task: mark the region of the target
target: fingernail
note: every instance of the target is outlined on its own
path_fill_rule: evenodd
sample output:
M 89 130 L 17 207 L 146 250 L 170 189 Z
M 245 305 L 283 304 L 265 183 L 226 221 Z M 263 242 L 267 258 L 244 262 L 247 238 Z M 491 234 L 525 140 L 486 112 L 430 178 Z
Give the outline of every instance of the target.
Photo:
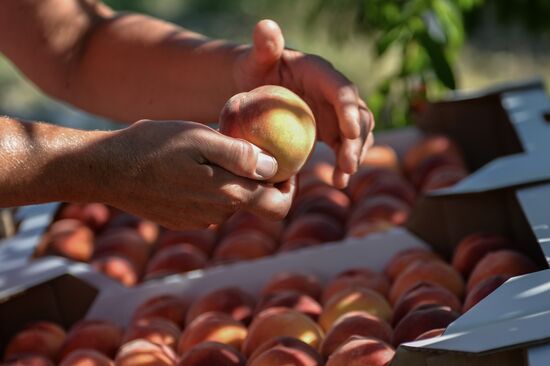
M 272 157 L 264 153 L 260 152 L 258 158 L 256 169 L 256 173 L 260 178 L 268 179 L 272 177 L 276 174 L 278 166 L 276 160 Z

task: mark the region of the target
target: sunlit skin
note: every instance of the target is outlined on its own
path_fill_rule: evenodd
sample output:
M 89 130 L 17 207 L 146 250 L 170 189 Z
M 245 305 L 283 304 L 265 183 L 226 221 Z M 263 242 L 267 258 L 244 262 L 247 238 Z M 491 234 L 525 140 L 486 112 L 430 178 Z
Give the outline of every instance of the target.
M 275 22 L 266 20 L 257 23 L 252 35 L 252 45 L 239 45 L 224 41 L 211 39 L 169 23 L 138 14 L 118 14 L 97 0 L 5 0 L 0 3 L 0 51 L 32 82 L 49 95 L 89 112 L 129 123 L 144 119 L 162 120 L 141 122 L 116 132 L 94 131 L 88 132 L 6 118 L 0 119 L 0 207 L 54 201 L 103 202 L 174 228 L 184 229 L 205 227 L 221 222 L 241 208 L 268 218 L 282 219 L 288 211 L 295 189 L 294 178 L 275 186 L 261 182 L 276 174 L 276 166 L 269 157 L 261 159 L 260 150 L 250 143 L 225 136 L 201 124 L 216 121 L 221 108 L 231 96 L 265 84 L 281 85 L 297 93 L 311 107 L 317 122 L 317 137 L 331 146 L 338 158 L 332 182 L 342 188 L 356 169 L 369 144 L 374 121 L 371 114 L 352 83 L 322 58 L 285 48 L 282 32 Z

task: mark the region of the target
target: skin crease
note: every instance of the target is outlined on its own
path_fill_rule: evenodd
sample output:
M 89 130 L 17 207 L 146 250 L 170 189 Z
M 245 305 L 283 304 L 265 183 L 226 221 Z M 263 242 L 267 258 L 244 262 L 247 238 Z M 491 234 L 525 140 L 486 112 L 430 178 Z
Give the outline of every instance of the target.
M 163 21 L 136 14 L 117 14 L 97 0 L 2 0 L 0 4 L 0 51 L 18 67 L 31 81 L 48 94 L 89 112 L 134 124 L 130 127 L 114 132 L 96 131 L 87 132 L 43 124 L 25 122 L 7 117 L 0 119 L 0 207 L 52 201 L 104 202 L 172 228 L 184 229 L 204 227 L 224 220 L 240 208 L 268 217 L 280 219 L 285 216 L 290 206 L 295 189 L 294 179 L 275 186 L 262 183 L 255 169 L 260 149 L 247 142 L 222 136 L 216 131 L 198 123 L 175 121 L 183 119 L 204 123 L 215 121 L 225 101 L 235 94 L 266 84 L 282 85 L 299 94 L 312 108 L 318 123 L 318 136 L 336 151 L 338 166 L 334 174 L 334 184 L 343 188 L 372 140 L 373 118 L 353 84 L 320 57 L 286 49 L 281 31 L 275 22 L 266 20 L 259 22 L 253 32 L 253 44 L 248 46 L 210 39 Z M 162 120 L 134 122 L 143 118 Z

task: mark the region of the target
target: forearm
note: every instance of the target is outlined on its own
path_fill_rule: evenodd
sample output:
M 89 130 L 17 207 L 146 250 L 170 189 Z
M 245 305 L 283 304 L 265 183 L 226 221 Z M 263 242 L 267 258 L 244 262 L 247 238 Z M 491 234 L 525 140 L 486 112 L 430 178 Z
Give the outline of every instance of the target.
M 31 80 L 48 93 L 90 112 L 123 121 L 131 122 L 142 118 L 192 120 L 202 122 L 214 122 L 226 99 L 237 92 L 233 75 L 233 65 L 241 49 L 226 42 L 209 40 L 205 37 L 159 20 L 136 14 L 116 14 L 99 2 L 92 0 L 5 0 L 0 5 L 0 48 Z
M 86 131 L 75 130 L 42 123 L 32 123 L 1 117 L 0 122 L 0 207 L 56 201 L 76 201 L 80 202 L 103 201 L 107 198 L 103 193 L 109 184 L 108 165 L 113 163 L 108 157 L 108 147 L 112 132 Z

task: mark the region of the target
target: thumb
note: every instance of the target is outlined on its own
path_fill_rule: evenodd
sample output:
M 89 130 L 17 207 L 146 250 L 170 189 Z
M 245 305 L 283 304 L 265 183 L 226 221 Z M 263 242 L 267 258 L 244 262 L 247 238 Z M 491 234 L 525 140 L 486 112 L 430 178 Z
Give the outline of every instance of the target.
M 253 40 L 252 57 L 257 64 L 262 67 L 269 68 L 280 59 L 283 51 L 285 42 L 280 28 L 276 22 L 272 20 L 264 19 L 257 23 L 254 29 L 253 36 Z
M 234 138 L 216 132 L 210 135 L 210 140 L 202 145 L 203 156 L 210 162 L 236 175 L 257 180 L 266 180 L 272 177 L 276 174 L 278 167 L 276 159 L 248 141 Z

